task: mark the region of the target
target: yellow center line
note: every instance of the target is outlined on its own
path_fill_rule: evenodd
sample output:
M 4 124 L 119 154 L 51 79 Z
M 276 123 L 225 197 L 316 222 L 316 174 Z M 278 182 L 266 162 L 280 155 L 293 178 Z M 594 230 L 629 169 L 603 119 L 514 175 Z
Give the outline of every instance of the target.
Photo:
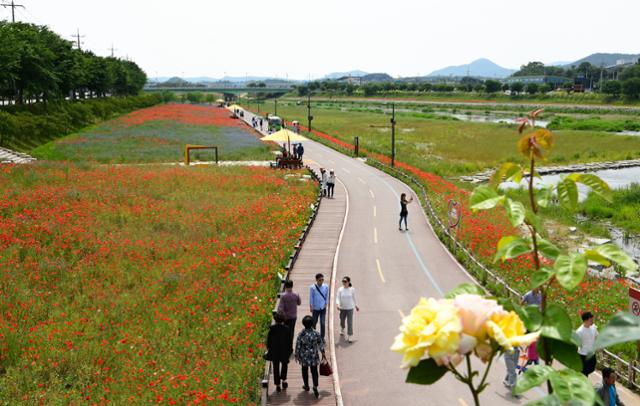
M 377 228 L 374 227 L 374 243 L 378 244 L 378 237 Z
M 403 314 L 402 310 L 399 309 L 398 312 L 399 313 L 401 318 L 404 319 L 405 317 L 404 312 Z
M 373 216 L 376 217 L 377 215 L 377 207 L 375 206 L 373 206 Z
M 461 398 L 458 399 L 458 400 L 461 405 L 462 406 L 468 406 L 466 402 Z
M 379 259 L 376 259 L 376 263 L 378 272 L 381 279 L 383 283 L 386 283 L 384 276 L 382 272 L 382 271 Z
M 369 192 L 372 198 L 375 199 L 375 196 L 372 190 L 369 190 Z
M 345 168 L 342 168 L 342 171 L 348 174 L 351 174 L 351 171 Z
M 358 177 L 358 179 L 361 183 L 366 184 L 366 183 L 362 178 Z

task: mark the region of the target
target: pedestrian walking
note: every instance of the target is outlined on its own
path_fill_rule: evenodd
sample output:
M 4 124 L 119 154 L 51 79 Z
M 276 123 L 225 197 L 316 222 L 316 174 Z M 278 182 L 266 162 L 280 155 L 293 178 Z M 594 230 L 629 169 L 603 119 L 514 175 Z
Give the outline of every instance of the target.
M 310 309 L 312 316 L 313 327 L 315 330 L 318 320 L 320 320 L 320 334 L 323 341 L 325 337 L 325 323 L 326 313 L 329 295 L 329 289 L 328 285 L 324 284 L 324 278 L 323 274 L 319 273 L 315 275 L 316 282 L 310 286 Z
M 276 391 L 279 392 L 283 389 L 287 389 L 288 385 L 286 381 L 287 380 L 288 364 L 292 351 L 292 346 L 291 346 L 293 331 L 288 328 L 284 323 L 285 319 L 282 313 L 276 312 L 273 317 L 276 324 L 271 325 L 267 337 L 267 345 L 268 357 L 272 363 L 274 374 L 274 383 L 276 386 Z
M 521 305 L 534 305 L 539 307 L 537 308 L 541 308 L 542 302 L 542 294 L 539 288 L 536 288 L 532 290 L 525 293 L 521 300 Z
M 520 347 L 514 347 L 513 349 L 504 353 L 504 358 L 506 369 L 506 376 L 503 383 L 510 391 L 513 397 L 518 398 L 521 396 L 514 393 L 517 380 L 517 371 L 519 359 L 520 351 Z
M 329 198 L 333 198 L 334 190 L 336 179 L 336 177 L 333 169 L 331 169 L 327 179 L 327 195 Z
M 297 148 L 297 152 L 300 160 L 304 159 L 303 158 L 304 151 L 304 147 L 303 147 L 302 143 L 299 143 Z
M 302 322 L 304 329 L 299 334 L 296 341 L 295 360 L 301 365 L 301 369 L 303 381 L 303 390 L 309 391 L 308 371 L 311 370 L 313 388 L 313 392 L 316 399 L 319 397 L 318 387 L 319 375 L 318 367 L 320 363 L 320 354 L 322 354 L 322 358 L 325 359 L 324 343 L 319 333 L 313 327 L 314 323 L 313 318 L 307 315 L 303 318 Z
M 328 175 L 325 169 L 324 168 L 320 168 L 321 178 L 320 176 L 321 186 L 321 195 L 326 197 L 327 193 L 327 187 Z
M 602 368 L 602 382 L 595 385 L 594 389 L 600 398 L 603 402 L 605 406 L 624 406 L 624 403 L 620 399 L 617 392 L 615 385 L 616 379 L 616 374 L 614 370 L 608 367 Z
M 357 305 L 355 289 L 352 285 L 351 280 L 349 276 L 344 276 L 342 279 L 342 285 L 339 289 L 336 298 L 336 302 L 340 317 L 341 336 L 345 336 L 345 319 L 347 323 L 347 334 L 346 339 L 348 343 L 352 342 L 353 332 L 353 321 L 354 309 L 359 312 L 359 308 Z
M 598 330 L 594 323 L 594 315 L 588 311 L 583 313 L 581 317 L 583 322 L 581 326 L 575 331 L 580 338 L 581 344 L 578 348 L 578 353 L 582 361 L 583 368 L 582 372 L 586 377 L 595 370 L 596 364 L 596 357 L 594 351 L 595 342 L 598 336 Z
M 282 313 L 284 317 L 284 322 L 291 331 L 292 332 L 291 339 L 290 348 L 293 349 L 293 333 L 295 330 L 295 326 L 297 318 L 297 308 L 301 303 L 301 299 L 299 295 L 293 291 L 293 281 L 288 279 L 285 283 L 285 292 L 281 295 L 278 308 L 278 312 Z
M 407 205 L 413 201 L 413 197 L 411 196 L 407 200 L 406 193 L 402 193 L 401 195 L 400 202 L 401 209 L 400 213 L 399 230 L 402 231 L 402 223 L 404 220 L 405 227 L 405 231 L 408 231 L 408 227 L 407 220 L 408 214 Z

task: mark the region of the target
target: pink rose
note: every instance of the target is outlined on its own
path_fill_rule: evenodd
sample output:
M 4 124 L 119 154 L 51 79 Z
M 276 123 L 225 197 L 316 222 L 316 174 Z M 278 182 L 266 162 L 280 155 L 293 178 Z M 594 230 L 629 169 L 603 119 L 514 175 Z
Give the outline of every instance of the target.
M 486 323 L 492 315 L 506 313 L 502 307 L 495 300 L 487 299 L 481 296 L 473 294 L 462 294 L 455 297 L 454 301 L 454 305 L 458 308 L 462 324 L 462 332 L 467 335 L 475 337 L 478 342 L 486 341 L 487 336 L 487 330 Z

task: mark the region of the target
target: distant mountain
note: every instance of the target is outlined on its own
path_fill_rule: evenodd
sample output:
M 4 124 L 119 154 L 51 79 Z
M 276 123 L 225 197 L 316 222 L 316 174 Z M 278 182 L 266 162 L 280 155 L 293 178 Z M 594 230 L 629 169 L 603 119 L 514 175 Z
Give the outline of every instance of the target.
M 494 78 L 504 78 L 509 76 L 517 70 L 504 68 L 487 59 L 482 58 L 465 65 L 455 66 L 451 66 L 432 72 L 427 76 L 455 76 L 459 77 L 468 76 Z
M 352 70 L 354 71 L 342 72 L 335 72 L 325 75 L 324 79 L 335 80 L 333 79 L 338 79 L 344 77 L 362 77 L 367 75 L 369 73 L 359 70 Z
M 393 77 L 385 73 L 371 73 L 373 74 L 368 74 L 361 77 L 361 81 L 364 83 L 381 82 L 387 82 L 394 81 Z
M 626 63 L 633 63 L 637 62 L 640 57 L 640 54 L 633 54 L 611 53 L 595 53 L 586 57 L 571 63 L 567 63 L 564 67 L 577 66 L 584 62 L 588 62 L 595 66 L 612 66 L 618 64 L 619 62 Z

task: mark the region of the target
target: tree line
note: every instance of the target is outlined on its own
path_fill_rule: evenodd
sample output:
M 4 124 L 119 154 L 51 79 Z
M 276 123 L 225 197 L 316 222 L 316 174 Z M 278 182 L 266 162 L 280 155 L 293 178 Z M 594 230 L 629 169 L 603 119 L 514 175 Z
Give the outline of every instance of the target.
M 146 74 L 136 63 L 112 57 L 100 57 L 91 52 L 73 48 L 73 42 L 64 39 L 45 26 L 18 22 L 0 21 L 0 99 L 7 101 L 11 104 L 23 104 L 31 102 L 44 102 L 80 98 L 135 95 L 141 91 L 147 80 Z
M 485 80 L 472 77 L 464 77 L 454 82 L 446 83 L 434 83 L 419 81 L 402 80 L 383 82 L 356 84 L 347 81 L 329 80 L 316 81 L 295 87 L 299 96 L 306 96 L 310 92 L 318 92 L 351 95 L 355 93 L 371 96 L 392 92 L 472 92 L 493 94 L 502 91 L 508 91 L 513 95 L 546 93 L 557 89 L 559 85 L 555 85 L 548 83 L 526 83 L 517 79 L 526 76 L 560 76 L 567 80 L 560 88 L 567 92 L 573 92 L 576 83 L 582 83 L 585 87 L 616 98 L 623 96 L 631 100 L 640 98 L 640 63 L 626 68 L 620 72 L 613 80 L 603 68 L 597 67 L 585 62 L 576 67 L 566 68 L 547 66 L 539 62 L 532 62 L 522 66 L 520 70 L 513 74 L 511 84 L 492 79 Z

